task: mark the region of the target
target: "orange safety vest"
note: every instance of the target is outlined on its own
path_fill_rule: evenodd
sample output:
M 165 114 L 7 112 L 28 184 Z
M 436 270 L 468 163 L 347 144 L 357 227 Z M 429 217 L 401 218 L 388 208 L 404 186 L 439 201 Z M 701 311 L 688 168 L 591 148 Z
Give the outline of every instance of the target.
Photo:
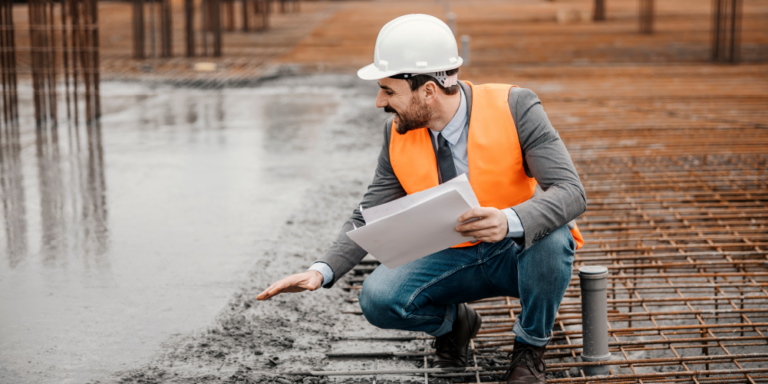
M 470 82 L 466 82 L 472 89 L 472 101 L 467 146 L 470 183 L 482 207 L 494 207 L 498 209 L 505 209 L 527 201 L 533 196 L 537 182 L 526 175 L 523 164 L 523 156 L 516 127 L 509 108 L 508 97 L 512 85 L 498 84 L 486 84 L 474 86 Z M 429 128 L 414 129 L 404 134 L 398 134 L 393 121 L 389 147 L 390 161 L 395 174 L 407 193 L 411 194 L 439 185 L 438 168 Z M 579 230 L 576 226 L 571 232 L 578 248 L 585 244 Z M 463 247 L 475 245 L 479 242 L 466 242 L 454 247 Z

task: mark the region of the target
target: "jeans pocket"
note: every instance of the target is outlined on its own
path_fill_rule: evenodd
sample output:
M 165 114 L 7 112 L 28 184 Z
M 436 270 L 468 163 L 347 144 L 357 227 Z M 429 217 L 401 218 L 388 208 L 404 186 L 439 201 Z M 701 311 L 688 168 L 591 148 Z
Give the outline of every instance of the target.
M 573 237 L 573 235 L 571 231 L 567 229 L 568 235 L 567 234 L 569 249 L 570 250 L 572 255 L 575 254 L 576 250 L 576 243 Z
M 511 249 L 517 253 L 521 251 L 520 247 L 517 242 L 510 238 L 502 240 L 506 243 L 497 248 L 487 259 L 507 252 Z
M 519 242 L 515 240 L 512 241 L 514 245 L 513 245 L 516 252 L 522 252 L 525 248 L 525 238 L 521 238 Z

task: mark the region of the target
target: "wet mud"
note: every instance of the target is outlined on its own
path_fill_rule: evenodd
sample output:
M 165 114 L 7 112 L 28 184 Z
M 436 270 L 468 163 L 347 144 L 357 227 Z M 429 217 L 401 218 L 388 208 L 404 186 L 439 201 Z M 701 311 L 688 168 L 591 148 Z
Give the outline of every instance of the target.
M 253 382 L 294 382 L 299 376 L 283 376 L 278 373 L 286 370 L 299 371 L 322 368 L 333 336 L 340 330 L 365 327 L 364 318 L 340 314 L 347 293 L 338 288 L 278 296 L 265 302 L 257 302 L 254 297 L 270 284 L 285 275 L 302 271 L 328 245 L 335 235 L 338 221 L 345 219 L 344 215 L 360 196 L 364 180 L 360 175 L 320 186 L 306 195 L 306 204 L 301 209 L 288 217 L 280 234 L 262 254 L 249 274 L 249 279 L 233 294 L 226 307 L 207 329 L 192 334 L 176 336 L 164 343 L 160 352 L 144 367 L 119 373 L 119 383 L 201 382 L 241 382 L 247 380 Z M 311 383 L 325 382 L 314 378 L 303 379 L 298 382 Z
M 360 200 L 372 175 L 381 142 L 381 131 L 386 115 L 372 105 L 376 89 L 346 77 L 331 76 L 319 77 L 293 76 L 267 81 L 263 87 L 311 85 L 339 87 L 343 112 L 335 114 L 336 118 L 326 123 L 315 144 L 322 152 L 315 161 L 323 166 L 315 167 L 313 179 L 319 181 L 308 189 L 281 221 L 273 223 L 277 229 L 275 238 L 263 240 L 247 276 L 209 326 L 191 333 L 174 335 L 164 342 L 155 355 L 144 364 L 92 383 L 116 382 L 121 383 L 317 383 L 336 382 L 331 378 L 289 375 L 282 373 L 320 369 L 327 365 L 326 354 L 335 335 L 349 332 L 364 331 L 372 327 L 362 317 L 342 314 L 348 294 L 339 287 L 303 293 L 281 295 L 264 302 L 256 301 L 255 296 L 273 282 L 287 275 L 303 271 L 325 251 L 337 234 L 341 224 Z M 290 127 L 284 127 L 273 135 L 291 135 Z M 277 105 L 275 113 L 297 113 Z
M 70 136 L 62 125 L 58 145 L 40 144 L 33 128 L 22 131 L 18 154 L 3 153 L 3 160 L 10 156 L 9 168 L 2 168 L 3 189 L 0 280 L 0 382 L 26 383 L 281 382 L 322 382 L 281 373 L 325 368 L 329 363 L 324 357 L 336 335 L 351 333 L 364 334 L 374 330 L 362 317 L 340 313 L 353 306 L 345 301 L 349 293 L 338 288 L 280 296 L 266 302 L 256 302 L 256 295 L 279 278 L 306 270 L 327 248 L 371 181 L 382 138 L 382 127 L 387 115 L 373 106 L 377 85 L 347 75 L 299 75 L 283 70 L 278 77 L 260 82 L 258 86 L 211 89 L 182 89 L 165 85 L 105 82 L 100 137 L 80 146 L 68 140 L 92 140 L 93 132 L 82 130 Z M 29 112 L 30 94 L 22 96 L 22 112 Z M 26 117 L 22 127 L 34 127 Z

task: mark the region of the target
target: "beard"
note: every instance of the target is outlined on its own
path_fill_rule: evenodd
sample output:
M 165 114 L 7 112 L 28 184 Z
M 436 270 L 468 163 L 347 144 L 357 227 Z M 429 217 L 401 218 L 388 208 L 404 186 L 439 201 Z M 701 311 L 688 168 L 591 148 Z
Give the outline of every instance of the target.
M 396 131 L 400 134 L 404 134 L 412 130 L 426 127 L 432 118 L 433 114 L 429 107 L 425 103 L 421 101 L 414 95 L 411 100 L 408 109 L 402 112 L 398 112 L 389 106 L 384 107 L 384 112 L 395 113 L 398 117 L 399 122 L 396 125 Z

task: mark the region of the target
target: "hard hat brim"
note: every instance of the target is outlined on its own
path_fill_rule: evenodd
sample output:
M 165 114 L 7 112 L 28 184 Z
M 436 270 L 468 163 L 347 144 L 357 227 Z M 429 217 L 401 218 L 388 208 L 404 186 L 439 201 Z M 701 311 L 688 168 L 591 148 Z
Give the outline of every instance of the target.
M 410 73 L 414 74 L 425 73 L 430 73 L 440 71 L 445 71 L 459 68 L 463 63 L 463 59 L 459 57 L 456 63 L 444 68 L 439 68 L 427 71 L 414 69 L 412 70 L 400 70 L 382 71 L 372 63 L 360 69 L 357 73 L 359 78 L 366 80 L 376 80 L 404 73 Z
M 377 80 L 395 75 L 399 73 L 398 71 L 382 71 L 372 63 L 360 69 L 357 73 L 358 77 L 364 80 Z

